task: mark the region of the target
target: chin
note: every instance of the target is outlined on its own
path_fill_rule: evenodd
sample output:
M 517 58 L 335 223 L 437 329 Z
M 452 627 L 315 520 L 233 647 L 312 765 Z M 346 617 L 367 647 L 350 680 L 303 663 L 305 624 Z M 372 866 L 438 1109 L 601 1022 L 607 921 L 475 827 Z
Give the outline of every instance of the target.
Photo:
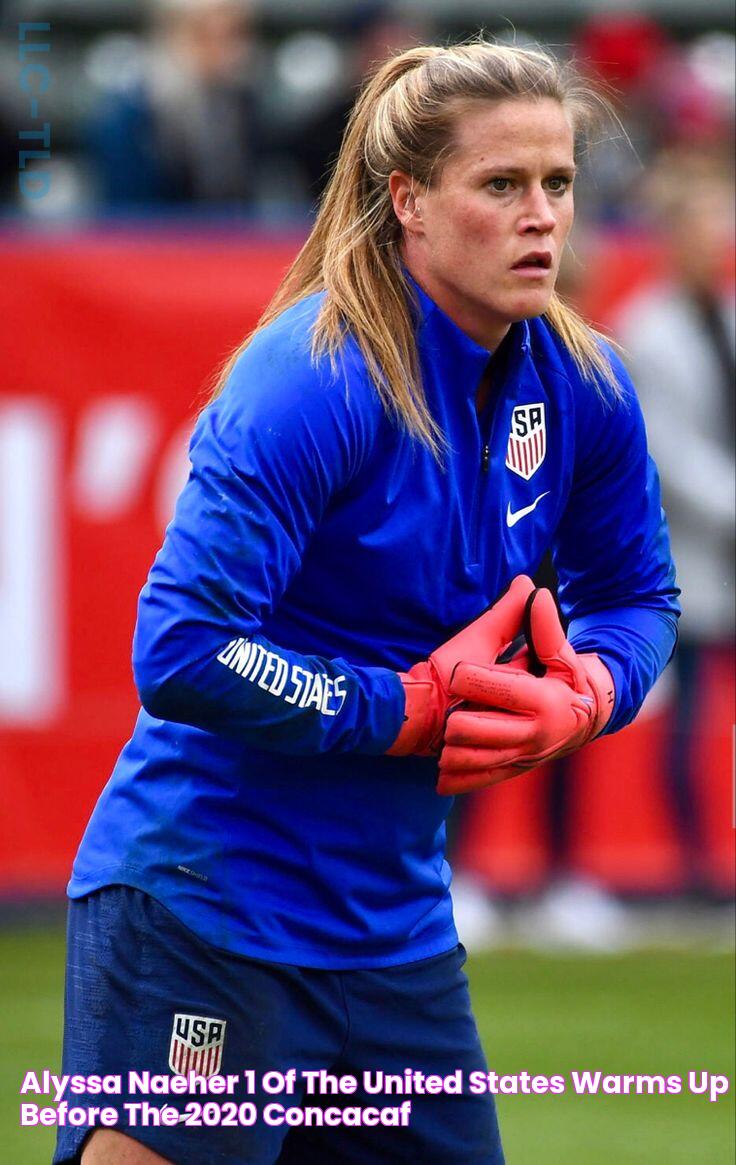
M 526 295 L 510 305 L 508 315 L 512 323 L 539 317 L 547 311 L 553 294 L 546 290 L 539 293 Z

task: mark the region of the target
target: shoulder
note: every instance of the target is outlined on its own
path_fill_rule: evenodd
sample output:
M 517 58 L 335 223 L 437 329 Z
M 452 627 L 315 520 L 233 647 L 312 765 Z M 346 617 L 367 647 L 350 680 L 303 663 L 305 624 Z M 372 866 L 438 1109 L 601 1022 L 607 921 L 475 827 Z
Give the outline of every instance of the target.
M 590 331 L 597 346 L 610 365 L 613 376 L 613 384 L 596 374 L 587 374 L 581 370 L 564 341 L 544 318 L 530 321 L 530 340 L 536 371 L 559 402 L 561 410 L 573 424 L 577 469 L 592 457 L 607 459 L 631 444 L 631 453 L 645 438 L 643 421 L 635 388 L 622 358 L 615 346 L 597 333 Z
M 228 442 L 239 444 L 244 441 L 267 446 L 294 440 L 296 447 L 313 447 L 328 450 L 330 445 L 338 445 L 349 458 L 363 458 L 373 441 L 382 410 L 356 345 L 348 337 L 333 364 L 328 355 L 312 356 L 312 331 L 324 297 L 315 293 L 291 307 L 255 335 L 235 363 L 221 395 L 205 411 L 213 428 Z
M 569 393 L 578 401 L 585 412 L 591 411 L 609 415 L 628 410 L 636 394 L 628 372 L 621 356 L 615 345 L 591 329 L 590 334 L 596 346 L 608 362 L 613 374 L 613 384 L 597 374 L 586 374 L 579 366 L 567 345 L 545 318 L 541 317 L 529 321 L 530 348 L 535 367 L 542 380 L 553 378 L 567 387 Z
M 324 300 L 324 292 L 307 297 L 289 308 L 256 334 L 242 353 L 232 371 L 225 393 L 254 400 L 267 399 L 276 402 L 278 407 L 286 407 L 291 402 L 300 404 L 312 396 L 326 400 L 349 399 L 353 392 L 358 393 L 358 403 L 365 405 L 371 397 L 365 390 L 370 386 L 365 364 L 355 343 L 348 335 L 333 365 L 327 353 L 314 357 L 312 350 L 313 330 Z

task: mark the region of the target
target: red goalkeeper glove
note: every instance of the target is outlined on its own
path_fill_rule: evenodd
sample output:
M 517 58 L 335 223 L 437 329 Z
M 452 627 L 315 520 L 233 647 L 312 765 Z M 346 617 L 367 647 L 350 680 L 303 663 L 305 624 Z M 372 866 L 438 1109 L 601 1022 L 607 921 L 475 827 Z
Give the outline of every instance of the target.
M 565 637 L 552 595 L 546 590 L 538 590 L 528 599 L 525 626 L 530 667 L 539 674 L 531 674 L 511 665 L 468 669 L 464 663 L 458 664 L 451 681 L 450 694 L 466 703 L 449 715 L 440 762 L 439 792 L 444 795 L 459 793 L 503 781 L 577 749 L 602 731 L 612 713 L 615 697 L 613 681 L 607 668 L 595 654 L 577 654 Z
M 522 574 L 513 580 L 506 592 L 491 608 L 431 654 L 427 660 L 416 664 L 406 673 L 399 673 L 406 699 L 404 724 L 387 754 L 395 756 L 410 755 L 431 756 L 440 753 L 446 720 L 451 706 L 458 704 L 463 697 L 450 695 L 450 683 L 453 671 L 460 662 L 467 670 L 465 674 L 470 678 L 476 666 L 493 664 L 521 630 L 526 604 L 534 589 L 532 580 Z

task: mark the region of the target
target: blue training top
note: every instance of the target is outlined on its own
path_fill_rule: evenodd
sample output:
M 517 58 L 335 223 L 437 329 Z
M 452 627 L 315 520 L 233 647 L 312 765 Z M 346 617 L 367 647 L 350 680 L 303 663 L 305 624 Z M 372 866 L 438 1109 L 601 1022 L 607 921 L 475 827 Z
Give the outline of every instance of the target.
M 396 673 L 419 661 L 497 598 L 516 574 L 535 572 L 550 546 L 559 576 L 559 595 L 575 648 L 599 653 L 615 680 L 616 704 L 608 733 L 629 723 L 673 651 L 676 635 L 677 593 L 655 468 L 647 454 L 643 421 L 627 373 L 611 353 L 624 399 L 607 398 L 581 376 L 567 351 L 542 318 L 514 325 L 493 365 L 491 403 L 478 418 L 475 395 L 490 357 L 415 286 L 417 338 L 427 402 L 449 442 L 443 465 L 385 413 L 354 340 L 346 340 L 337 377 L 325 358 L 312 366 L 309 333 L 323 298 L 315 294 L 292 307 L 256 336 L 239 359 L 223 394 L 202 413 L 191 441 L 192 470 L 140 600 L 132 659 L 143 709 L 86 829 L 68 890 L 73 898 L 115 882 L 151 893 L 202 938 L 222 948 L 265 959 L 327 969 L 384 966 L 429 957 L 455 945 L 443 824 L 453 801 L 436 794 L 436 760 L 384 757 L 402 725 L 405 694 Z

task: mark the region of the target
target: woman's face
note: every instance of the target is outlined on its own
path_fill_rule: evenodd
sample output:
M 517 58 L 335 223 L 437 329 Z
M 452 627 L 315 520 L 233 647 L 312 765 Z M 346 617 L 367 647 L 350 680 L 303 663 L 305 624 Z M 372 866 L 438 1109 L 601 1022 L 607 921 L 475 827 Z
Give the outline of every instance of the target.
M 457 324 L 483 347 L 494 349 L 515 321 L 540 315 L 546 310 L 554 287 L 563 249 L 573 221 L 574 134 L 568 116 L 559 102 L 551 98 L 473 102 L 457 117 L 453 150 L 435 183 L 428 190 L 412 188 L 410 179 L 395 170 L 389 181 L 394 207 L 404 230 L 404 258 L 412 276 Z

